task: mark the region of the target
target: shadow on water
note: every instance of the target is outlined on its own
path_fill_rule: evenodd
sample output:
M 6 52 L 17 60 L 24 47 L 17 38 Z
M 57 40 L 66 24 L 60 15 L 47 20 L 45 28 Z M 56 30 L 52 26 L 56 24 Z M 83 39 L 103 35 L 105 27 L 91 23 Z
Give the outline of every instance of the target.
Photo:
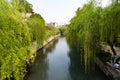
M 83 57 L 83 54 L 77 51 L 76 48 L 72 47 L 72 49 L 70 49 L 69 54 L 70 61 L 71 63 L 69 67 L 69 71 L 71 78 L 71 80 L 108 80 L 108 79 L 100 69 L 96 66 L 95 65 L 95 69 L 93 70 L 91 70 L 87 72 L 85 70 L 84 58 L 80 56 L 82 55 Z
M 56 40 L 56 41 L 51 43 L 45 47 L 45 48 L 38 52 L 36 57 L 35 62 L 32 66 L 30 70 L 29 76 L 27 80 L 107 80 L 107 79 L 100 70 L 96 67 L 95 71 L 91 71 L 87 73 L 85 73 L 84 65 L 83 61 L 84 62 L 82 57 L 80 57 L 80 52 L 77 52 L 76 48 L 70 48 L 66 41 L 66 38 L 64 37 L 59 38 L 61 39 Z
M 45 50 L 44 54 L 45 53 L 53 52 L 51 51 L 55 49 L 53 48 L 55 48 L 57 43 L 58 43 L 58 39 L 53 42 L 51 42 L 47 45 L 46 46 L 44 49 Z
M 49 43 L 50 44 L 46 46 L 46 47 L 42 49 L 38 52 L 37 51 L 37 55 L 35 59 L 35 62 L 30 69 L 30 71 L 28 75 L 29 76 L 27 80 L 47 80 L 47 75 L 48 67 L 47 54 L 47 53 L 52 52 L 52 51 L 55 47 L 57 42 L 59 41 L 57 39 L 56 41 Z
M 47 80 L 47 76 L 48 64 L 46 60 L 47 54 L 43 54 L 43 51 L 45 50 L 40 50 L 42 51 L 39 51 L 36 57 L 35 62 L 32 66 L 30 70 L 28 79 L 26 80 L 40 80 L 38 79 L 43 80 Z

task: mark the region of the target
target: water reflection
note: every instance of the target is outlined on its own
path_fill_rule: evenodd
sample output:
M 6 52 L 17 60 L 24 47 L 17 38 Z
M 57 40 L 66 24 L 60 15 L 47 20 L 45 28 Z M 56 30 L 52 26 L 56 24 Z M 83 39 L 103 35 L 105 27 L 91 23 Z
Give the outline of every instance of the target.
M 39 51 L 36 57 L 35 62 L 32 66 L 30 72 L 28 79 L 29 80 L 47 80 L 47 76 L 48 64 L 47 59 L 46 61 L 47 54 L 43 54 L 43 51 L 45 50 L 40 50 L 42 51 Z
M 69 50 L 67 43 L 65 42 L 65 38 L 60 38 L 58 41 L 57 45 L 56 46 L 52 52 L 49 52 L 48 57 L 47 57 L 49 65 L 48 76 L 48 80 L 69 80 L 69 69 L 68 71 L 69 67 L 70 66 L 68 66 L 70 62 L 69 58 L 67 53 Z
M 55 47 L 57 42 L 59 41 L 57 40 L 53 43 L 51 42 L 50 44 L 38 52 L 37 53 L 36 60 L 35 58 L 35 63 L 32 65 L 28 79 L 29 80 L 47 80 L 48 72 L 47 74 L 48 68 L 48 64 L 47 57 L 47 53 L 52 51 Z
M 69 67 L 69 71 L 71 76 L 71 80 L 108 80 L 106 76 L 100 71 L 98 67 L 95 67 L 95 70 L 91 70 L 87 72 L 85 70 L 84 58 L 82 57 L 81 56 L 82 53 L 79 52 L 75 49 L 77 48 L 72 48 L 74 49 L 70 49 L 69 55 L 71 63 L 71 65 Z
M 58 40 L 53 41 L 55 42 L 51 42 L 43 49 L 47 52 L 43 52 L 46 53 L 52 52 L 52 51 L 56 46 L 56 45 L 58 42 Z
M 69 47 L 66 41 L 66 39 L 67 38 L 63 37 L 54 42 L 50 44 L 45 48 L 39 52 L 38 53 L 38 54 L 36 58 L 35 62 L 31 69 L 31 74 L 30 72 L 28 80 L 107 80 L 106 78 L 100 70 L 97 67 L 95 71 L 91 72 L 85 73 L 84 64 L 84 60 L 82 56 L 81 58 L 82 54 L 81 55 L 79 51 L 77 51 L 75 47 Z

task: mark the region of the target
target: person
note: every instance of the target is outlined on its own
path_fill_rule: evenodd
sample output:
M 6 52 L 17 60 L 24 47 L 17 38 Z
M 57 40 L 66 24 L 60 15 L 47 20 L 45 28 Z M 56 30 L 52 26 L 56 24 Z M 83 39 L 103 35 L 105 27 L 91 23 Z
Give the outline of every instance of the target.
M 114 68 L 119 69 L 120 67 L 120 65 L 117 63 L 116 62 L 113 66 Z

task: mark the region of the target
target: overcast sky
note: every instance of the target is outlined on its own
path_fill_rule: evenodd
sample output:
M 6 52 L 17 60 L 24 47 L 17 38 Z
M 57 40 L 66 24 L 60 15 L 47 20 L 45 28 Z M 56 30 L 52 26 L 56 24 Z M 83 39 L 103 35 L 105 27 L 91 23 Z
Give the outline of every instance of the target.
M 45 20 L 47 23 L 52 22 L 65 23 L 69 22 L 71 18 L 75 15 L 75 11 L 76 11 L 78 7 L 82 7 L 86 2 L 87 4 L 87 0 L 26 0 L 33 5 L 33 8 L 34 12 L 41 14 L 41 15 Z M 103 0 L 103 4 L 101 5 L 105 6 L 108 0 Z

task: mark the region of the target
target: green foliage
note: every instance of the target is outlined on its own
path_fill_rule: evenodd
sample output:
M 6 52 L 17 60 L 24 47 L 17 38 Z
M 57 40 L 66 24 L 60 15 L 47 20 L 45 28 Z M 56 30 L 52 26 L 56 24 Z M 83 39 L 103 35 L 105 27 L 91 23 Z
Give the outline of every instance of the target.
M 32 14 L 28 20 L 27 19 L 27 23 L 30 29 L 30 32 L 32 41 L 36 40 L 39 45 L 42 45 L 43 42 L 45 37 L 45 22 L 43 18 L 38 14 Z
M 0 0 L 0 10 L 1 8 L 0 13 L 0 80 L 10 80 L 10 78 L 14 78 L 16 80 L 23 80 L 24 75 L 26 71 L 25 69 L 26 67 L 26 62 L 28 62 L 28 59 L 29 61 L 31 55 L 29 47 L 30 47 L 31 43 L 30 43 L 31 41 L 29 33 L 29 29 L 27 25 L 22 19 L 18 11 L 15 6 L 11 6 L 11 3 L 6 0 Z
M 27 2 L 29 1 L 25 0 L 11 0 L 12 5 L 18 7 L 16 8 L 20 11 L 18 12 L 32 12 L 33 11 L 32 6 L 33 5 Z
M 59 30 L 63 32 L 66 32 L 67 28 L 67 26 L 62 26 L 64 27 L 60 27 Z
M 45 28 L 45 22 L 43 18 L 38 14 L 32 14 L 29 19 L 23 20 L 22 16 L 20 12 L 31 12 L 32 10 L 32 8 L 30 4 L 25 0 L 9 0 L 11 1 L 5 0 L 0 0 L 0 36 L 0 80 L 12 80 L 10 79 L 19 80 L 23 80 L 24 75 L 25 77 L 26 69 L 26 64 L 29 64 L 29 61 L 33 53 L 32 53 L 36 45 L 32 45 L 33 41 L 36 40 L 37 42 L 37 44 L 42 45 L 44 40 L 52 35 L 54 35 L 58 31 L 57 29 L 53 29 L 49 30 Z
M 95 55 L 104 63 L 109 62 L 111 62 L 111 54 L 107 52 L 103 51 L 98 51 L 100 52 Z
M 120 29 L 120 22 L 119 24 L 120 18 L 120 4 L 118 3 L 114 3 L 105 8 L 100 7 L 95 5 L 93 1 L 86 4 L 83 6 L 84 7 L 80 9 L 80 8 L 77 9 L 75 17 L 74 16 L 71 20 L 71 22 L 67 29 L 67 36 L 68 42 L 69 42 L 71 46 L 77 46 L 78 49 L 82 47 L 84 50 L 84 58 L 85 64 L 87 67 L 86 69 L 90 67 L 88 67 L 91 63 L 93 66 L 94 60 L 94 59 L 96 56 L 98 45 L 102 42 L 111 43 L 109 44 L 115 45 L 118 39 L 116 41 L 116 36 L 117 38 L 120 33 L 119 31 Z
M 48 38 L 57 34 L 58 32 L 59 34 L 59 29 L 57 28 L 51 27 L 53 28 L 48 27 L 50 28 L 46 27 L 45 39 L 47 40 Z
M 120 27 L 119 24 L 120 26 L 119 20 L 120 22 L 120 4 L 112 4 L 112 5 L 107 7 L 107 8 L 104 9 L 103 14 L 102 22 L 101 31 L 101 40 L 111 44 L 115 44 L 116 42 L 116 40 L 119 34 L 120 34 L 119 29 L 120 31 Z
M 68 31 L 67 31 L 69 38 L 67 39 L 70 39 L 72 41 L 77 41 L 72 44 L 77 46 L 80 47 L 80 46 L 84 48 L 85 57 L 84 55 L 86 66 L 89 62 L 90 64 L 90 59 L 93 57 L 91 56 L 92 54 L 94 57 L 94 51 L 91 51 L 91 48 L 95 48 L 95 44 L 94 46 L 92 42 L 97 42 L 97 40 L 99 37 L 99 30 L 98 32 L 99 26 L 99 21 L 96 20 L 99 18 L 100 18 L 98 11 L 99 11 L 99 8 L 95 8 L 93 3 L 91 3 L 84 5 L 85 6 L 81 9 L 79 9 L 76 11 L 76 15 L 75 17 L 71 19 L 71 23 L 68 28 Z M 72 35 L 72 39 L 71 37 Z M 90 52 L 91 54 L 90 56 Z

